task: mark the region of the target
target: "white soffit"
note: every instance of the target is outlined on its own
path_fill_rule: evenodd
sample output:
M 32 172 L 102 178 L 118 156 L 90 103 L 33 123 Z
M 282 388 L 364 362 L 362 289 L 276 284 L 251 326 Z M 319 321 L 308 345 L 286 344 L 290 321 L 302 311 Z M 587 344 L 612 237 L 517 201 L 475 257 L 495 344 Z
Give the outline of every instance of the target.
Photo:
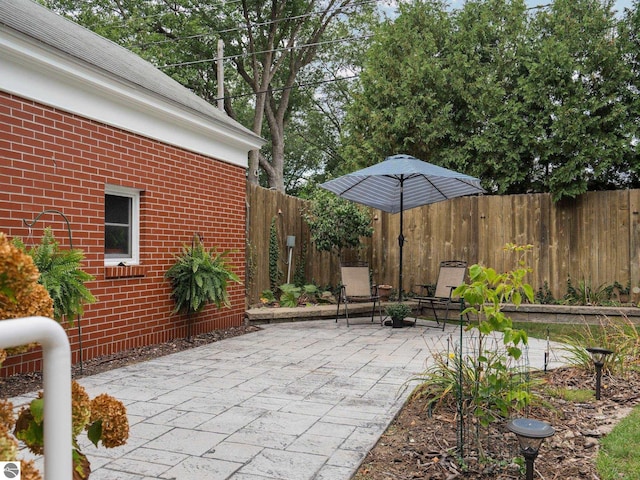
M 12 30 L 4 28 L 0 23 L 0 90 L 147 137 L 246 168 L 248 164 L 248 150 L 259 149 L 265 142 L 261 138 L 230 119 L 223 122 L 129 82 Z M 176 88 L 183 88 L 176 81 Z

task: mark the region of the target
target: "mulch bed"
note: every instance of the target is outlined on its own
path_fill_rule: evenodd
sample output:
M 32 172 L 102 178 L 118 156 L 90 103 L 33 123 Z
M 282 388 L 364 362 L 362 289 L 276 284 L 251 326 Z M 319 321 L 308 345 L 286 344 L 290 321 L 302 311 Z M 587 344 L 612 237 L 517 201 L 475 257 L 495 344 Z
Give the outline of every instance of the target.
M 424 397 L 410 400 L 367 456 L 354 480 L 430 479 L 437 480 L 472 479 L 479 480 L 513 480 L 525 478 L 520 468 L 513 460 L 520 456 L 515 436 L 506 429 L 506 421 L 493 425 L 486 431 L 484 444 L 487 456 L 494 460 L 490 462 L 480 462 L 476 456 L 467 454 L 463 469 L 457 458 L 457 418 L 455 405 L 442 405 L 429 414 Z M 599 438 L 608 433 L 640 400 L 640 374 L 632 371 L 626 379 L 603 377 L 603 390 L 600 401 L 577 403 L 553 396 L 547 393 L 560 388 L 581 389 L 594 389 L 595 376 L 577 368 L 562 368 L 545 373 L 540 393 L 544 404 L 533 407 L 527 416 L 551 423 L 556 431 L 554 436 L 545 440 L 535 463 L 536 479 L 581 480 L 598 478 L 595 466 Z

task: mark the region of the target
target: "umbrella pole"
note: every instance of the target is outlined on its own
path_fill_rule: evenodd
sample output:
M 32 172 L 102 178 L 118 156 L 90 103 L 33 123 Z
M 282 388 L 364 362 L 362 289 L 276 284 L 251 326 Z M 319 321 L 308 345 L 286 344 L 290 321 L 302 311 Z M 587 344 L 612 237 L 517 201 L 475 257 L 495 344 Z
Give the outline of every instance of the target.
M 403 174 L 400 178 L 400 233 L 398 237 L 399 249 L 399 278 L 398 301 L 402 303 L 403 291 L 403 247 L 404 243 L 403 226 L 403 188 L 404 178 Z

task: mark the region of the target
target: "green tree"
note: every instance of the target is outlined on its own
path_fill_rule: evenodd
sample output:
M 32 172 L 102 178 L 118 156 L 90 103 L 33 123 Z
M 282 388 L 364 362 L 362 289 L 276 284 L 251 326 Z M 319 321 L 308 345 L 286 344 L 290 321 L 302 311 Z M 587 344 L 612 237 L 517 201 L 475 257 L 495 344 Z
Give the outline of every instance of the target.
M 518 131 L 517 111 L 506 107 L 515 103 L 514 92 L 520 67 L 516 57 L 524 38 L 525 10 L 523 1 L 490 0 L 481 2 L 467 2 L 461 10 L 451 12 L 445 2 L 436 1 L 402 4 L 397 19 L 384 25 L 378 33 L 366 59 L 365 68 L 361 78 L 361 91 L 356 94 L 347 118 L 346 156 L 356 162 L 349 169 L 370 164 L 392 153 L 404 152 L 437 164 L 475 175 L 497 171 L 504 175 L 518 173 L 512 167 L 514 159 L 518 157 L 519 143 L 509 131 Z M 508 173 L 501 167 L 509 164 Z
M 315 97 L 316 89 L 311 87 L 324 79 L 325 64 L 319 60 L 323 55 L 351 42 L 348 38 L 361 36 L 374 17 L 375 3 L 352 0 L 277 0 L 273 1 L 247 0 L 236 2 L 177 0 L 170 2 L 148 2 L 144 0 L 43 0 L 46 5 L 137 53 L 210 102 L 216 100 L 216 55 L 218 38 L 225 41 L 225 110 L 229 115 L 270 140 L 268 147 L 260 151 L 251 151 L 249 157 L 249 182 L 258 183 L 261 170 L 269 187 L 284 191 L 285 142 L 290 120 L 300 107 Z M 300 88 L 300 84 L 309 85 L 309 88 Z
M 343 173 L 376 163 L 392 153 L 407 153 L 429 161 L 440 145 L 453 131 L 452 106 L 447 105 L 449 78 L 448 51 L 453 24 L 444 1 L 425 2 L 419 1 L 412 4 L 400 4 L 400 15 L 393 21 L 386 21 L 377 31 L 366 55 L 359 83 L 355 89 L 344 126 L 345 146 L 343 156 L 348 160 L 337 173 Z
M 318 188 L 313 195 L 308 210 L 303 215 L 310 228 L 312 240 L 317 250 L 337 253 L 341 258 L 343 249 L 360 246 L 361 237 L 372 237 L 373 231 L 369 210 L 353 202 L 345 200 L 328 191 Z
M 623 92 L 620 101 L 626 105 L 629 119 L 627 124 L 630 128 L 629 135 L 631 148 L 625 150 L 622 160 L 627 164 L 620 166 L 621 171 L 628 172 L 634 182 L 629 185 L 637 189 L 640 184 L 640 162 L 638 162 L 638 138 L 640 138 L 640 97 L 640 59 L 640 2 L 637 0 L 633 2 L 632 8 L 626 10 L 623 19 L 618 26 L 618 39 L 625 63 L 631 72 L 631 78 L 628 86 Z
M 373 163 L 392 153 L 408 153 L 428 161 L 482 178 L 486 189 L 495 193 L 551 192 L 556 200 L 577 195 L 591 189 L 620 188 L 637 184 L 634 167 L 637 116 L 629 104 L 631 72 L 623 57 L 622 44 L 614 34 L 614 20 L 610 1 L 588 0 L 556 0 L 549 9 L 529 13 L 522 0 L 479 0 L 466 2 L 461 9 L 451 11 L 443 1 L 421 1 L 401 5 L 397 19 L 381 26 L 369 51 L 359 85 L 347 115 L 344 157 L 353 160 L 345 168 L 350 170 Z
M 631 128 L 634 120 L 630 116 L 629 105 L 621 100 L 627 96 L 631 72 L 623 59 L 621 44 L 615 33 L 615 20 L 612 10 L 613 0 L 555 0 L 548 11 L 539 12 L 533 20 L 532 30 L 537 34 L 525 60 L 527 68 L 520 90 L 527 121 L 526 129 L 529 133 L 524 141 L 530 154 L 529 165 L 533 190 L 551 192 L 555 200 L 567 197 L 574 197 L 588 190 L 626 187 L 636 181 L 628 176 L 628 165 L 624 160 L 632 147 Z

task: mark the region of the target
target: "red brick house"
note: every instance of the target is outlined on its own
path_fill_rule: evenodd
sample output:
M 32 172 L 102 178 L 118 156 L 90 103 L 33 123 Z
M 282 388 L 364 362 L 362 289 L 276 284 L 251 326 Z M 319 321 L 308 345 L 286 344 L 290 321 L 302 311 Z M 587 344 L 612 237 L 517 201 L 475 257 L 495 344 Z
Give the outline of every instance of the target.
M 85 251 L 85 270 L 96 278 L 88 285 L 98 302 L 87 306 L 80 322 L 83 359 L 186 336 L 186 317 L 171 315 L 170 285 L 162 277 L 181 248 L 198 232 L 207 246 L 233 250 L 230 261 L 243 281 L 245 269 L 245 214 L 247 151 L 263 146 L 263 140 L 134 54 L 28 0 L 3 0 L 0 6 L 0 229 L 10 237 L 21 236 L 27 245 L 39 243 L 44 227 L 50 225 L 63 248 L 69 244 L 63 216 L 45 212 L 31 230 L 24 224 L 46 210 L 57 210 L 69 219 L 74 247 Z M 206 308 L 193 325 L 193 334 L 242 324 L 245 307 L 245 286 L 236 284 L 230 289 L 231 309 Z M 3 375 L 40 368 L 39 353 L 7 359 Z M 80 359 L 78 325 L 68 330 L 75 363 Z M 107 235 L 114 232 L 126 232 L 124 240 Z

